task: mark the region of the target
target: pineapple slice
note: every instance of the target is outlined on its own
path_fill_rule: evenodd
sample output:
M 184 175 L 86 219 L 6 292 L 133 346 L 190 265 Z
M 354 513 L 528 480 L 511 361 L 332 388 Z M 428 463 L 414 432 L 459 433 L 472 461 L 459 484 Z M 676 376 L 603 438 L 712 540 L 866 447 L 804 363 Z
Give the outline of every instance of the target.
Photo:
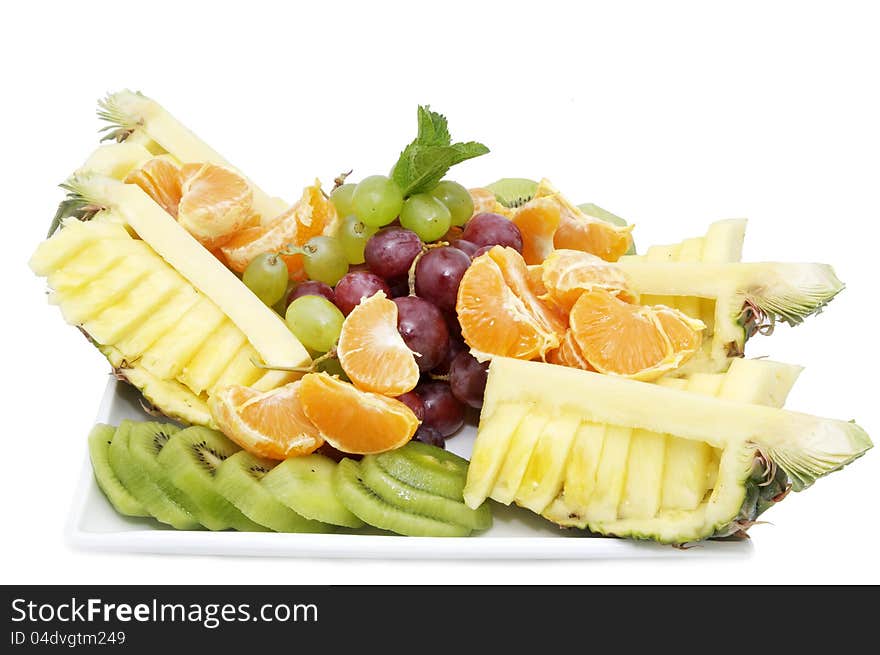
M 124 90 L 109 95 L 99 102 L 99 117 L 110 124 L 103 130 L 108 132 L 105 138 L 112 138 L 127 144 L 135 145 L 154 155 L 168 153 L 182 163 L 206 162 L 224 166 L 236 170 L 228 161 L 199 138 L 158 103 L 139 93 Z M 254 210 L 266 221 L 273 219 L 289 208 L 284 201 L 270 196 L 245 176 L 252 188 Z
M 551 420 L 543 429 L 533 450 L 515 497 L 516 503 L 537 513 L 547 506 L 561 491 L 564 483 L 565 467 L 572 446 L 581 422 L 580 418 L 576 413 L 567 412 Z
M 524 425 L 523 417 L 539 411 L 549 416 L 578 415 L 580 419 L 567 455 L 562 495 L 543 510 L 544 515 L 563 525 L 579 525 L 595 532 L 679 543 L 732 533 L 749 526 L 759 512 L 776 501 L 789 482 L 796 492 L 856 459 L 872 446 L 867 434 L 857 425 L 749 403 L 781 403 L 800 369 L 766 361 L 735 360 L 729 373 L 699 376 L 687 382 L 692 391 L 680 390 L 683 380 L 652 385 L 569 368 L 497 357 L 491 363 L 479 433 L 473 449 L 482 456 L 471 461 L 464 496 L 469 506 L 477 506 L 486 498 L 486 472 L 497 471 L 511 441 L 510 432 Z M 692 508 L 680 506 L 665 497 L 671 445 L 678 440 L 702 446 L 682 461 L 700 461 L 700 473 L 687 478 L 700 503 Z M 541 459 L 533 459 L 524 480 L 541 479 Z M 560 466 L 559 460 L 549 457 L 546 471 L 552 480 Z M 490 456 L 482 435 L 489 434 L 495 455 Z M 778 470 L 783 474 L 765 477 L 765 470 Z M 518 409 L 515 418 L 502 426 L 501 422 Z M 728 398 L 711 397 L 713 391 Z
M 518 491 L 533 451 L 541 435 L 542 429 L 550 422 L 550 417 L 536 408 L 525 416 L 520 422 L 507 448 L 505 458 L 491 495 L 494 500 L 504 504 L 510 504 Z
M 195 393 L 200 394 L 214 385 L 228 363 L 228 353 L 235 353 L 240 350 L 246 341 L 244 334 L 227 318 L 211 337 L 183 368 L 179 375 L 178 379 Z

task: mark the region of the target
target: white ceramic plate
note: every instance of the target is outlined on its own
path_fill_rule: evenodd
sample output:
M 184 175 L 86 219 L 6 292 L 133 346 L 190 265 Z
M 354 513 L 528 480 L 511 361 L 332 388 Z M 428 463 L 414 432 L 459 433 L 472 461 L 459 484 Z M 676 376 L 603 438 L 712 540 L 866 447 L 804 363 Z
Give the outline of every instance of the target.
M 463 538 L 417 538 L 378 534 L 297 534 L 185 531 L 172 530 L 150 519 L 133 519 L 116 513 L 95 483 L 87 456 L 67 528 L 68 538 L 74 546 L 90 550 L 126 552 L 297 557 L 445 559 L 604 559 L 672 557 L 745 557 L 752 551 L 749 542 L 711 542 L 683 551 L 655 544 L 608 538 L 584 537 L 579 531 L 561 530 L 527 510 L 493 503 L 494 526 L 479 536 Z M 138 395 L 131 387 L 110 378 L 95 421 L 114 425 L 127 418 L 142 420 L 149 418 L 140 407 Z M 466 427 L 447 443 L 449 450 L 469 458 L 475 431 L 473 425 Z

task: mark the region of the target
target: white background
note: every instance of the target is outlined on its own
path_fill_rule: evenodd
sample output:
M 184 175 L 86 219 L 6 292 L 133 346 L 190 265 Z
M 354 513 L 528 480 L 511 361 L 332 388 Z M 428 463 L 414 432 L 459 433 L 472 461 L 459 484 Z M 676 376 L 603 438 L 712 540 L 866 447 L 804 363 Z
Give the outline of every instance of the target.
M 832 262 L 849 288 L 819 317 L 750 344 L 750 353 L 807 365 L 788 406 L 822 415 L 857 421 L 878 438 L 877 224 L 880 217 L 880 122 L 878 17 L 868 2 L 609 3 L 505 2 L 379 3 L 152 2 L 11 3 L 4 10 L 0 155 L 3 253 L 2 460 L 3 529 L 0 538 L 0 583 L 419 583 L 880 582 L 877 560 L 880 453 L 873 453 L 764 515 L 776 525 L 755 527 L 752 559 L 600 562 L 418 562 L 236 559 L 98 554 L 73 551 L 61 534 L 108 368 L 102 357 L 45 302 L 44 283 L 25 267 L 63 194 L 56 187 L 96 146 L 95 100 L 109 90 L 131 87 L 154 97 L 266 189 L 292 200 L 316 175 L 326 182 L 351 166 L 357 175 L 386 172 L 414 131 L 416 104 L 427 103 L 449 115 L 454 137 L 484 141 L 493 152 L 454 171 L 460 182 L 476 186 L 502 176 L 546 176 L 578 202 L 592 201 L 635 222 L 639 246 L 699 235 L 712 219 L 749 217 L 745 257 L 749 259 Z

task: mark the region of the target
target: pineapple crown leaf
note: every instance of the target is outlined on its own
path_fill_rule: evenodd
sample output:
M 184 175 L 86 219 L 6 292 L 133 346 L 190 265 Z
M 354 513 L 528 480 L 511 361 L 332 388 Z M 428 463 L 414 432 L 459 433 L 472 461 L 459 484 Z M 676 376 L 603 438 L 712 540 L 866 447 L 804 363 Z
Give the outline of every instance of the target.
M 144 122 L 139 118 L 125 111 L 119 101 L 119 97 L 123 94 L 134 93 L 134 95 L 142 96 L 141 92 L 132 92 L 125 90 L 114 93 L 109 93 L 103 98 L 98 101 L 97 115 L 99 119 L 108 123 L 108 124 L 99 129 L 99 133 L 106 133 L 100 138 L 101 142 L 112 140 L 122 142 L 136 129 Z
M 758 289 L 749 290 L 745 294 L 742 312 L 739 317 L 743 323 L 764 334 L 771 334 L 776 321 L 784 322 L 791 326 L 797 326 L 810 316 L 820 313 L 829 302 L 846 287 L 830 266 L 810 264 L 799 267 L 796 277 L 781 276 L 781 280 Z
M 65 218 L 72 217 L 81 221 L 89 220 L 104 207 L 88 197 L 85 187 L 78 178 L 72 177 L 58 186 L 67 192 L 65 199 L 60 202 L 49 228 L 47 238 L 51 237 L 61 226 Z

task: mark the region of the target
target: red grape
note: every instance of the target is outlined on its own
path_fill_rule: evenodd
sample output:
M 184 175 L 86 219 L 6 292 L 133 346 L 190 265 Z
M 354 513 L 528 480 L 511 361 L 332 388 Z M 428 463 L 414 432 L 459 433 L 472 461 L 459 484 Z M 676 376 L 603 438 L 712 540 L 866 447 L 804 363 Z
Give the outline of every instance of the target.
M 420 425 L 412 439 L 440 448 L 445 448 L 445 438 L 437 429 L 426 425 Z
M 391 291 L 391 296 L 394 298 L 409 296 L 409 287 L 408 276 L 405 275 L 400 277 L 390 279 L 387 281 Z
M 288 296 L 287 301 L 288 305 L 298 298 L 305 295 L 319 295 L 325 297 L 331 302 L 335 304 L 336 300 L 334 290 L 328 285 L 322 282 L 309 280 L 301 283 L 294 288 Z
M 409 407 L 413 412 L 419 421 L 424 421 L 424 403 L 418 394 L 413 391 L 409 391 L 395 398 Z
M 490 245 L 488 246 L 483 246 L 477 249 L 472 256 L 473 260 L 474 259 L 490 251 L 494 246 Z
M 417 354 L 416 361 L 421 371 L 430 371 L 445 357 L 448 347 L 449 333 L 440 310 L 424 299 L 414 296 L 408 296 L 393 299 L 398 309 L 398 330 L 408 347 Z
M 474 252 L 480 247 L 475 244 L 471 242 L 464 239 L 457 239 L 450 242 L 450 246 L 458 249 L 462 251 L 469 256 L 473 257 Z
M 452 362 L 459 353 L 467 351 L 468 348 L 460 338 L 450 335 L 449 344 L 446 355 L 440 363 L 434 368 L 432 372 L 439 375 L 445 375 L 449 373 L 450 367 Z
M 416 266 L 415 277 L 415 290 L 418 295 L 432 302 L 441 309 L 449 311 L 455 309 L 459 284 L 464 274 L 471 262 L 470 257 L 464 252 L 454 247 L 442 247 L 429 250 L 420 258 Z
M 415 257 L 421 252 L 423 244 L 416 233 L 400 227 L 388 227 L 379 231 L 368 240 L 364 252 L 365 260 L 371 271 L 383 278 L 388 279 L 406 275 Z
M 522 235 L 519 229 L 513 222 L 501 215 L 492 213 L 480 213 L 469 220 L 463 233 L 462 238 L 473 243 L 478 246 L 492 246 L 496 245 L 509 246 L 522 253 L 523 245 Z
M 347 316 L 361 300 L 371 296 L 379 291 L 383 291 L 387 297 L 391 297 L 391 290 L 383 279 L 371 272 L 360 271 L 349 273 L 342 277 L 335 287 L 336 305 Z
M 464 423 L 465 406 L 453 396 L 450 385 L 444 382 L 429 382 L 416 387 L 416 392 L 421 398 L 424 404 L 425 412 L 424 424 L 437 430 L 443 437 L 449 437 L 461 428 Z
M 452 393 L 459 401 L 475 408 L 481 408 L 487 379 L 488 363 L 480 363 L 468 352 L 460 352 L 451 363 L 449 371 L 449 380 Z

